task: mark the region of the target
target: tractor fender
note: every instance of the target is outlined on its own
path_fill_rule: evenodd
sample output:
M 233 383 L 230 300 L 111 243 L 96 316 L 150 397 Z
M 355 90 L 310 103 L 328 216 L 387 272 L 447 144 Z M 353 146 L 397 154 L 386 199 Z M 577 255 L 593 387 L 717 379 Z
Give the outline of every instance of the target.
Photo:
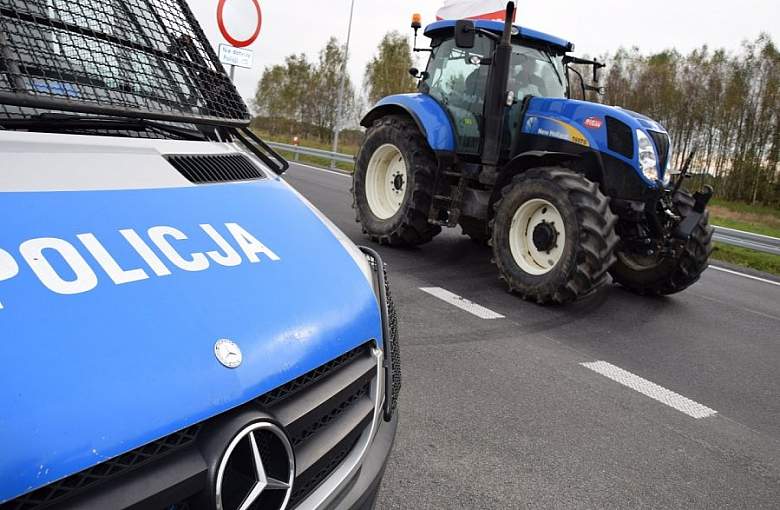
M 509 161 L 504 167 L 500 173 L 495 185 L 496 192 L 500 194 L 502 188 L 511 182 L 512 178 L 516 175 L 532 168 L 543 166 L 553 166 L 579 160 L 583 157 L 579 154 L 542 150 L 531 150 L 519 154 Z
M 407 115 L 413 119 L 420 131 L 425 137 L 431 149 L 437 153 L 444 152 L 454 152 L 456 148 L 455 134 L 451 120 L 445 109 L 433 98 L 426 94 L 416 93 L 387 96 L 380 101 L 361 119 L 361 126 L 368 128 L 373 125 L 374 121 L 388 115 Z

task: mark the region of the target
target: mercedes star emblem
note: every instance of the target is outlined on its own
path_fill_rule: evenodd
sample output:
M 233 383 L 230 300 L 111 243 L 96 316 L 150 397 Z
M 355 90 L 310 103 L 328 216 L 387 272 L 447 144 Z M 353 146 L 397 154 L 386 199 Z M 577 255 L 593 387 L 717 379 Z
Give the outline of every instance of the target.
M 216 509 L 221 510 L 247 510 L 251 508 L 260 508 L 274 510 L 284 510 L 288 505 L 295 475 L 295 463 L 292 447 L 285 433 L 275 424 L 268 422 L 255 422 L 242 429 L 229 444 L 219 464 L 216 481 Z
M 219 339 L 214 346 L 214 350 L 216 357 L 221 364 L 228 368 L 237 368 L 242 362 L 242 353 L 238 345 L 232 341 L 227 339 Z

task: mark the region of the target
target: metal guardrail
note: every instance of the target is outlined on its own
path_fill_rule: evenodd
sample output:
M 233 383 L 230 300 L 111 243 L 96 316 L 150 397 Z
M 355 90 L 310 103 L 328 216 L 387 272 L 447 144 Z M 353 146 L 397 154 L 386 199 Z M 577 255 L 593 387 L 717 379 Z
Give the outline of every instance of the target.
M 743 231 L 725 227 L 715 226 L 714 240 L 722 243 L 763 252 L 776 255 L 780 255 L 780 238 L 772 237 Z
M 777 238 L 719 226 L 715 226 L 714 240 L 725 244 L 754 250 L 776 255 L 780 255 L 780 238 Z M 272 148 L 293 153 L 294 161 L 298 161 L 301 154 L 330 160 L 332 169 L 336 162 L 355 164 L 354 156 L 324 150 L 311 148 L 290 144 L 267 142 Z
M 335 163 L 338 162 L 354 164 L 355 160 L 354 156 L 324 150 L 298 146 L 298 145 L 273 142 L 265 142 L 274 149 L 293 153 L 293 161 L 298 161 L 301 154 L 302 155 L 313 156 L 329 160 L 331 163 L 331 168 L 335 167 Z

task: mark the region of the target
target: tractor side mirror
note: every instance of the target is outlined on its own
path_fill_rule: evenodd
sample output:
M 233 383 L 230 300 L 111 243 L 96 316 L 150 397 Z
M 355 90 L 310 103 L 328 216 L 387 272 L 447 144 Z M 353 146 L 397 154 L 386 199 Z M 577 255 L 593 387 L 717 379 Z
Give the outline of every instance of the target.
M 456 22 L 455 31 L 455 43 L 458 48 L 467 49 L 474 48 L 476 35 L 475 26 L 473 20 L 460 20 Z
M 598 63 L 594 61 L 593 72 L 593 80 L 594 84 L 598 84 L 599 82 L 599 75 L 600 67 L 601 67 Z
M 425 81 L 429 77 L 429 73 L 426 71 L 419 71 L 416 67 L 415 69 L 414 67 L 409 69 L 409 74 L 413 77 L 420 80 Z

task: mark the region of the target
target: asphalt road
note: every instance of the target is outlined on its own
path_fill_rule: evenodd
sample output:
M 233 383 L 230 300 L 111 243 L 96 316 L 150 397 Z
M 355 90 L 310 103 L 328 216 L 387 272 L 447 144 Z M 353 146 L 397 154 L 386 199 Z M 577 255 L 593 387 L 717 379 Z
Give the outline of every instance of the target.
M 379 509 L 470 508 L 779 508 L 780 502 L 780 286 L 710 268 L 692 289 L 668 298 L 640 298 L 613 285 L 588 300 L 568 307 L 540 307 L 508 294 L 498 278 L 488 249 L 475 245 L 457 229 L 447 230 L 428 245 L 413 250 L 376 247 L 389 266 L 394 296 L 399 308 L 404 384 L 400 401 L 401 423 L 378 503 Z M 367 243 L 351 211 L 350 178 L 294 164 L 285 177 L 357 243 Z M 662 394 L 664 388 L 717 412 L 699 420 L 581 365 L 593 361 L 604 361 L 656 385 L 639 384 L 647 393 Z M 420 287 L 441 287 L 506 317 L 485 320 L 425 292 Z

